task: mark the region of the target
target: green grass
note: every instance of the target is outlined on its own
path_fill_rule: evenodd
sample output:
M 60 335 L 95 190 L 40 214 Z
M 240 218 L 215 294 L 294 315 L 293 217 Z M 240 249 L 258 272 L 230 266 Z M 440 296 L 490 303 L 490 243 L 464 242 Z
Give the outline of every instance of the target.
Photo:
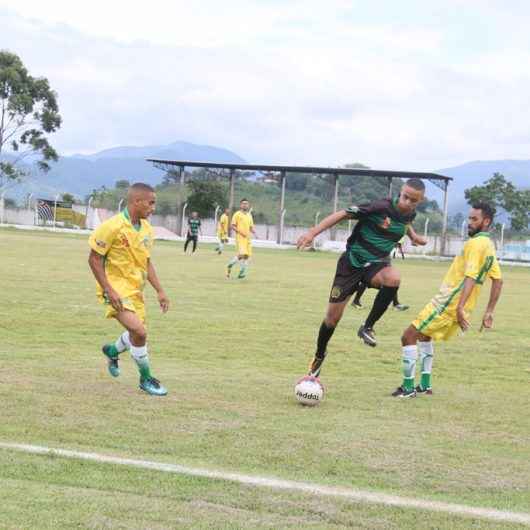
M 118 336 L 118 324 L 105 319 L 94 295 L 94 282 L 87 266 L 86 238 L 56 234 L 0 230 L 2 297 L 0 308 L 0 400 L 3 414 L 0 440 L 65 448 L 366 489 L 493 508 L 530 512 L 530 440 L 527 301 L 530 297 L 529 269 L 504 267 L 505 288 L 496 313 L 495 330 L 480 335 L 477 331 L 489 287 L 484 289 L 469 334 L 436 347 L 433 383 L 436 395 L 402 403 L 387 396 L 400 381 L 400 333 L 437 289 L 448 264 L 412 260 L 395 262 L 402 273 L 401 301 L 413 307 L 408 313 L 388 312 L 377 326 L 379 344 L 376 350 L 362 346 L 353 334 L 364 314 L 349 309 L 331 342 L 322 378 L 328 393 L 320 407 L 301 408 L 293 398 L 293 383 L 307 368 L 325 307 L 337 255 L 257 249 L 247 281 L 224 280 L 224 266 L 231 252 L 219 257 L 205 244 L 195 256 L 183 256 L 182 244 L 158 243 L 153 259 L 173 306 L 167 316 L 160 315 L 153 292 L 148 293 L 149 343 L 154 372 L 171 392 L 162 400 L 139 393 L 134 364 L 125 356 L 120 379 L 109 378 L 99 345 Z M 430 513 L 428 521 L 416 511 L 385 508 L 244 487 L 233 484 L 38 456 L 0 452 L 0 480 L 3 498 L 0 507 L 0 528 L 250 528 L 313 527 L 408 528 L 417 520 L 426 528 L 501 528 L 494 524 Z M 374 293 L 367 291 L 364 301 L 368 306 Z

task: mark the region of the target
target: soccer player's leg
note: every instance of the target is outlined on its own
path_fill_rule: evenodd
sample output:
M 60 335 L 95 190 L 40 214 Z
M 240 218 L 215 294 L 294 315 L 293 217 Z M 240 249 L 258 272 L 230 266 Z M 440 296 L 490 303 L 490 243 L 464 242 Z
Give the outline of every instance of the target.
M 351 306 L 357 309 L 362 309 L 361 298 L 366 290 L 367 288 L 366 284 L 363 282 L 359 282 L 357 286 L 357 288 L 355 292 L 355 295 L 352 301 Z
M 102 350 L 108 361 L 108 370 L 111 376 L 116 377 L 120 376 L 119 359 L 119 355 L 126 350 L 130 350 L 131 345 L 128 331 L 126 329 L 118 338 L 114 343 L 105 344 L 102 348 Z
M 341 318 L 351 296 L 357 287 L 362 275 L 362 270 L 353 268 L 349 263 L 347 255 L 344 253 L 338 260 L 335 276 L 332 285 L 325 318 L 321 324 L 318 335 L 316 352 L 309 368 L 309 375 L 319 376 L 323 362 L 327 354 L 327 346 Z
M 370 267 L 367 272 L 366 276 L 366 280 L 371 286 L 379 289 L 370 312 L 365 322 L 358 330 L 358 336 L 362 339 L 364 343 L 374 348 L 377 343 L 373 327 L 379 319 L 383 316 L 398 290 L 400 282 L 400 275 L 397 269 L 386 263 L 380 263 Z
M 129 337 L 131 345 L 130 350 L 132 356 L 138 368 L 140 379 L 139 385 L 141 389 L 151 395 L 163 396 L 167 394 L 167 390 L 161 385 L 160 381 L 153 377 L 150 368 L 149 357 L 147 349 L 147 332 L 145 324 L 145 313 L 142 305 L 139 302 L 135 304 L 135 310 L 133 311 L 126 309 L 117 313 L 115 317 L 126 329 L 129 333 Z
M 327 346 L 334 332 L 336 327 L 341 319 L 345 308 L 348 304 L 349 296 L 342 301 L 335 303 L 329 303 L 327 309 L 325 318 L 321 324 L 317 339 L 317 348 L 313 359 L 309 367 L 309 375 L 316 377 L 319 377 L 323 363 L 327 354 Z
M 198 236 L 194 235 L 196 236 L 192 236 L 192 241 L 193 245 L 192 249 L 192 253 L 195 253 L 197 246 L 198 240 Z
M 404 398 L 411 398 L 416 397 L 417 393 L 415 389 L 415 375 L 418 352 L 417 342 L 421 339 L 428 342 L 429 338 L 424 336 L 411 324 L 404 332 L 402 336 L 402 363 L 403 379 L 402 383 L 392 394 L 393 397 Z

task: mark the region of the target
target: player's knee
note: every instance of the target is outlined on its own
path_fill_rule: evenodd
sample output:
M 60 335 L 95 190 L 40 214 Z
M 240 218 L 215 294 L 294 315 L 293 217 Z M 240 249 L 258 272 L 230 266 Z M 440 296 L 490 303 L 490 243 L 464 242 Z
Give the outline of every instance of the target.
M 402 347 L 403 346 L 412 345 L 416 344 L 417 340 L 417 335 L 418 333 L 414 327 L 410 326 L 404 331 L 404 332 L 401 338 Z
M 384 275 L 383 280 L 383 285 L 387 287 L 399 287 L 400 283 L 400 274 L 398 270 L 396 269 L 391 269 Z
M 147 331 L 143 325 L 139 325 L 133 329 L 129 330 L 130 334 L 131 341 L 136 345 L 144 345 L 147 339 Z
M 338 324 L 340 322 L 342 315 L 342 313 L 328 312 L 324 320 L 325 323 L 328 328 L 335 328 Z

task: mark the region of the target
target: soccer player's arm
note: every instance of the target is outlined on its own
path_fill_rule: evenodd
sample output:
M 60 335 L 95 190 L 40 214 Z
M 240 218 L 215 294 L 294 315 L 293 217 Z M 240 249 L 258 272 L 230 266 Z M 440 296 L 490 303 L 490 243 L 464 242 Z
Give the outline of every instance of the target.
M 411 224 L 407 224 L 407 230 L 406 234 L 409 238 L 411 241 L 413 246 L 417 246 L 418 245 L 423 246 L 427 244 L 427 239 L 424 237 L 417 234 Z
M 311 246 L 312 242 L 319 234 L 341 222 L 345 219 L 350 218 L 348 213 L 349 209 L 347 210 L 341 210 L 329 215 L 325 218 L 317 225 L 313 227 L 299 238 L 297 242 L 297 248 L 300 249 Z
M 169 308 L 169 299 L 165 293 L 162 287 L 155 269 L 150 256 L 150 251 L 152 247 L 152 243 L 154 240 L 154 233 L 152 230 L 150 234 L 149 241 L 148 252 L 149 252 L 147 268 L 147 279 L 157 293 L 158 301 L 160 306 L 163 313 L 167 312 Z
M 231 227 L 234 232 L 239 235 L 245 237 L 245 233 L 244 235 L 242 231 L 240 231 L 238 226 L 239 218 L 238 212 L 236 212 L 233 216 L 231 222 Z
M 102 223 L 91 235 L 89 238 L 90 251 L 88 260 L 89 266 L 97 281 L 105 293 L 109 302 L 116 311 L 122 311 L 123 307 L 120 295 L 113 289 L 106 275 L 104 267 L 104 258 L 109 251 L 116 236 L 117 232 L 117 228 L 110 223 Z
M 484 329 L 491 329 L 493 325 L 493 313 L 501 293 L 503 284 L 501 271 L 496 257 L 493 255 L 493 263 L 488 275 L 488 276 L 492 281 L 488 303 L 481 323 L 480 332 Z
M 457 305 L 456 312 L 457 320 L 460 327 L 463 331 L 467 331 L 470 326 L 465 310 L 465 305 L 471 294 L 478 278 L 483 260 L 483 250 L 478 240 L 469 240 L 464 247 L 464 281 L 462 291 Z

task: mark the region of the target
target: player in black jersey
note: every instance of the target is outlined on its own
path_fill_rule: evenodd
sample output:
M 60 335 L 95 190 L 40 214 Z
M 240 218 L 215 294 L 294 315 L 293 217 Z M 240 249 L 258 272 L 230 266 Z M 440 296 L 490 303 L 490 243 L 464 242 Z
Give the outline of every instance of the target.
M 400 281 L 399 271 L 391 265 L 389 258 L 391 252 L 406 233 L 415 244 L 424 245 L 426 241 L 409 228 L 416 215 L 415 209 L 424 199 L 425 187 L 421 179 L 409 179 L 402 187 L 399 198 L 392 199 L 388 198 L 358 206 L 354 206 L 332 214 L 299 238 L 297 248 L 309 247 L 317 235 L 346 219 L 354 219 L 359 220 L 347 241 L 346 250 L 338 260 L 336 272 L 330 294 L 328 307 L 325 318 L 320 327 L 317 343 L 317 350 L 310 367 L 310 375 L 318 377 L 326 354 L 327 345 L 341 318 L 348 301 L 360 282 L 379 289 L 371 310 L 364 324 L 358 329 L 358 335 L 367 345 L 375 347 L 376 343 L 373 327 L 385 312 L 399 287 Z

